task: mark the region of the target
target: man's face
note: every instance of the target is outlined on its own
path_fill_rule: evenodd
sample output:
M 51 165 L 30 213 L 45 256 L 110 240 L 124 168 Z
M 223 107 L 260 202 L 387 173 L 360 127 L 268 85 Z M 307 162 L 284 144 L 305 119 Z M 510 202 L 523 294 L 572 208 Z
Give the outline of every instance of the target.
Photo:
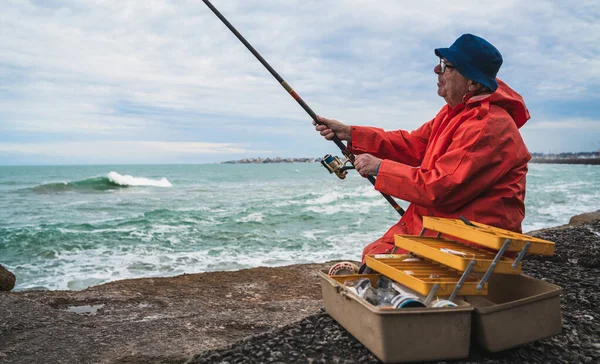
M 441 73 L 442 68 L 440 64 L 436 65 L 434 71 L 438 76 L 438 82 L 437 84 L 438 88 L 437 92 L 439 96 L 443 97 L 450 107 L 454 107 L 462 102 L 464 96 L 469 90 L 469 86 L 472 82 L 460 74 L 456 68 L 455 69 L 451 63 L 444 59 L 443 60 L 446 64 L 446 68 L 444 73 Z

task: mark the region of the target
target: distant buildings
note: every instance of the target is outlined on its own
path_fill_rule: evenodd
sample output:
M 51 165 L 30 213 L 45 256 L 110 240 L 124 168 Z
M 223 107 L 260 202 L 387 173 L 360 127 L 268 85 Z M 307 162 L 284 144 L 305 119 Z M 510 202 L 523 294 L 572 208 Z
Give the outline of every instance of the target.
M 283 158 L 279 157 L 269 158 L 264 158 L 258 157 L 260 158 L 247 158 L 239 160 L 234 160 L 222 162 L 222 164 L 251 164 L 272 163 L 311 163 L 320 162 L 322 158 Z
M 532 158 L 531 163 L 565 164 L 589 164 L 600 165 L 600 152 L 584 152 L 572 153 L 567 153 L 550 154 L 538 153 L 532 153 Z
M 574 153 L 570 152 L 566 153 L 551 154 L 539 153 L 532 153 L 532 157 L 538 159 L 536 158 L 543 159 L 570 159 L 593 158 L 600 158 L 600 151 L 598 152 L 582 152 Z
M 595 164 L 600 165 L 600 152 L 582 152 L 574 153 L 568 152 L 570 153 L 547 154 L 541 153 L 532 153 L 532 158 L 531 163 L 545 163 L 568 164 Z M 221 162 L 223 164 L 254 164 L 277 163 L 319 163 L 322 158 L 281 158 L 283 157 L 263 158 L 259 157 L 257 158 L 246 158 L 238 160 L 233 160 Z

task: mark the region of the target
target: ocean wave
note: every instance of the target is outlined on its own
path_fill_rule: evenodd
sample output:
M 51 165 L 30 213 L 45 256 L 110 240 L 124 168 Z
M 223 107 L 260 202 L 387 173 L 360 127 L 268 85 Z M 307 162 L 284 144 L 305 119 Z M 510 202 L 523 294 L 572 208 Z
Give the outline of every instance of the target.
M 142 177 L 135 177 L 128 175 L 122 175 L 111 170 L 106 177 L 95 177 L 73 182 L 60 182 L 48 183 L 29 188 L 27 190 L 42 194 L 48 194 L 66 192 L 95 192 L 99 191 L 103 192 L 120 188 L 145 186 L 156 187 L 172 187 L 172 184 L 164 177 L 159 180 L 155 180 Z
M 243 223 L 250 222 L 262 222 L 264 217 L 265 216 L 261 213 L 257 212 L 258 213 L 251 213 L 248 215 L 241 218 L 234 220 L 237 222 L 245 222 Z
M 323 193 L 319 193 L 316 198 L 311 199 L 304 201 L 304 205 L 328 205 L 339 200 L 345 200 L 353 198 L 370 198 L 378 196 L 380 194 L 370 186 L 361 186 L 353 189 L 341 190 L 335 190 L 329 191 L 324 194 Z
M 329 230 L 317 229 L 315 230 L 308 230 L 301 233 L 301 236 L 307 239 L 312 241 L 316 241 L 317 239 L 317 235 L 321 236 L 321 235 L 329 233 Z
M 354 212 L 359 212 L 362 214 L 367 214 L 371 213 L 371 209 L 380 207 L 385 205 L 385 201 L 377 199 L 377 200 L 347 203 L 341 203 L 322 205 L 310 205 L 302 210 L 305 211 L 313 212 L 318 214 L 331 215 L 339 213 Z
M 172 187 L 172 184 L 164 177 L 159 180 L 155 180 L 142 177 L 135 177 L 128 175 L 121 175 L 117 172 L 111 171 L 108 175 L 108 180 L 113 183 L 120 186 L 141 186 L 164 187 Z
M 34 288 L 80 290 L 95 285 L 120 279 L 148 277 L 165 277 L 188 273 L 236 270 L 260 266 L 277 266 L 293 264 L 319 262 L 336 259 L 357 259 L 366 243 L 371 242 L 379 234 L 341 234 L 308 242 L 297 240 L 287 242 L 273 241 L 269 244 L 249 246 L 238 249 L 231 249 L 220 246 L 215 247 L 199 245 L 192 249 L 175 250 L 170 247 L 147 244 L 140 244 L 117 250 L 113 247 L 101 244 L 85 249 L 60 250 L 52 261 L 39 261 L 34 264 L 13 265 L 8 267 L 28 278 L 18 286 L 18 290 L 26 290 Z M 339 248 L 343 241 L 343 249 Z

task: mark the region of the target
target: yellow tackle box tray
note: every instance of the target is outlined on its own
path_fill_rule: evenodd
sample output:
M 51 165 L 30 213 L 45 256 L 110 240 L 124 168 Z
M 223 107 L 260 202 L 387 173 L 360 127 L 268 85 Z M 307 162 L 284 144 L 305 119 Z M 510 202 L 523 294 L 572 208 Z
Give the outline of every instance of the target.
M 437 263 L 424 259 L 420 259 L 420 261 L 404 261 L 406 257 L 396 257 L 390 258 L 389 255 L 367 255 L 365 261 L 368 267 L 381 274 L 423 295 L 427 296 L 437 283 L 438 287 L 435 296 L 450 296 L 461 278 L 462 273 Z M 487 295 L 487 282 L 480 291 L 476 288 L 479 282 L 478 279 L 468 275 L 457 295 Z
M 462 221 L 458 219 L 439 218 L 423 216 L 423 227 L 427 229 L 445 234 L 496 250 L 500 250 L 508 238 L 511 241 L 507 250 L 515 252 L 521 251 L 528 242 L 531 243 L 526 253 L 550 256 L 554 254 L 555 244 L 552 242 L 498 228 L 475 222 L 471 222 L 474 226 L 467 225 Z
M 439 263 L 462 272 L 466 270 L 473 259 L 476 263 L 473 265 L 472 272 L 486 272 L 492 263 L 496 255 L 495 253 L 474 247 L 465 245 L 451 240 L 441 238 L 400 235 L 395 235 L 395 245 L 400 248 L 407 250 L 415 254 Z M 512 267 L 514 260 L 506 257 L 501 257 L 494 269 L 493 273 L 510 274 L 520 274 L 522 266 L 520 262 L 514 270 Z
M 319 272 L 326 312 L 384 363 L 418 362 L 462 359 L 468 357 L 471 335 L 471 324 L 473 307 L 463 301 L 455 301 L 459 307 L 433 308 L 429 307 L 393 309 L 380 308 L 371 304 L 348 289 L 343 283 L 367 277 L 376 286 L 379 274 L 362 275 L 330 276 L 324 270 Z

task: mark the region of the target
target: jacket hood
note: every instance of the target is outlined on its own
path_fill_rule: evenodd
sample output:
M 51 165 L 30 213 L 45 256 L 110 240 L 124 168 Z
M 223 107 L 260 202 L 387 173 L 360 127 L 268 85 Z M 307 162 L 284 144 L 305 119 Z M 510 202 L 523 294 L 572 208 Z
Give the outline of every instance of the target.
M 506 110 L 512 118 L 518 128 L 524 125 L 530 117 L 529 112 L 521 95 L 520 95 L 512 89 L 505 83 L 499 79 L 496 79 L 499 85 L 498 89 L 489 96 L 489 102 Z

